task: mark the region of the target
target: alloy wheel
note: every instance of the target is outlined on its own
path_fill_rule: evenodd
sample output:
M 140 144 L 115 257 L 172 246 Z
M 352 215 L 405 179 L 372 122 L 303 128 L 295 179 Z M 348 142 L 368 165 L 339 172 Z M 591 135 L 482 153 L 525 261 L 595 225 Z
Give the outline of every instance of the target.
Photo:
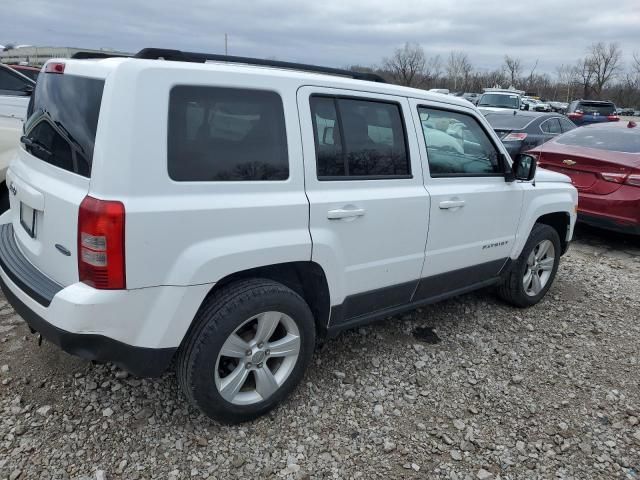
M 543 240 L 533 248 L 527 260 L 527 264 L 522 281 L 525 292 L 528 296 L 536 296 L 542 291 L 550 279 L 555 263 L 555 249 L 553 243 L 549 240 Z
M 238 405 L 248 405 L 260 402 L 269 398 L 284 384 L 296 365 L 300 352 L 301 339 L 298 327 L 291 317 L 281 312 L 267 311 L 246 320 L 229 336 L 223 345 L 217 359 L 215 369 L 215 381 L 218 392 L 228 402 Z

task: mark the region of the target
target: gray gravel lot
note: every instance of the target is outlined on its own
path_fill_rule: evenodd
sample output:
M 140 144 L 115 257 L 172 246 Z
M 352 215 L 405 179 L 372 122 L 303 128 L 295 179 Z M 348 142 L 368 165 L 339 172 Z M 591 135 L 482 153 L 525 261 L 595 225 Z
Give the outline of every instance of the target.
M 486 290 L 418 310 L 399 318 L 346 333 L 330 342 L 315 355 L 315 364 L 293 396 L 274 413 L 253 423 L 230 427 L 215 424 L 187 405 L 176 386 L 173 372 L 154 380 L 135 379 L 108 365 L 94 365 L 70 356 L 45 343 L 41 347 L 2 297 L 0 303 L 0 479 L 272 478 L 444 478 L 453 479 L 640 478 L 640 348 L 640 240 L 581 227 L 577 241 L 563 259 L 556 283 L 545 300 L 527 311 L 504 305 Z M 413 329 L 432 326 L 441 341 L 433 345 L 414 338 Z

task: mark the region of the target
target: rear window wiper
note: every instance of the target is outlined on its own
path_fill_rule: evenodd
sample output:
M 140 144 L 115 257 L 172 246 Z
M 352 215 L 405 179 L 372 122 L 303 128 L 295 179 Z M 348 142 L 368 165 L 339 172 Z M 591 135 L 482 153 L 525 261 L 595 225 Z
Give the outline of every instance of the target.
M 48 156 L 52 156 L 52 152 L 50 151 L 42 144 L 37 140 L 23 135 L 20 139 L 21 143 L 30 148 L 38 151 Z

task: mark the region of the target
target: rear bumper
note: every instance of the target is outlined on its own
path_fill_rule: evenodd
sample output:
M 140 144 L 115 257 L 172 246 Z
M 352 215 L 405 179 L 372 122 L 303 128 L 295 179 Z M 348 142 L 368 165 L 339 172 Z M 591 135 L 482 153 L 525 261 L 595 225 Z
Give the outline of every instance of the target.
M 578 220 L 598 227 L 625 233 L 640 234 L 640 188 L 634 186 L 622 185 L 618 189 L 607 195 L 597 195 L 579 192 Z
M 51 324 L 37 314 L 18 298 L 0 277 L 0 284 L 7 299 L 16 311 L 26 322 L 31 329 L 39 333 L 44 338 L 68 353 L 89 360 L 105 362 L 110 361 L 132 374 L 143 377 L 153 377 L 161 375 L 168 367 L 177 348 L 149 348 L 132 346 L 98 334 L 79 334 L 66 331 Z
M 37 331 L 45 338 L 69 353 L 91 360 L 110 361 L 136 375 L 143 376 L 157 376 L 166 369 L 185 335 L 199 307 L 213 284 L 194 285 L 182 287 L 172 286 L 162 286 L 128 290 L 98 290 L 80 282 L 63 287 L 53 283 L 26 259 L 18 247 L 10 224 L 0 225 L 0 283 L 7 299 L 32 329 Z
M 578 217 L 578 221 L 596 227 L 621 233 L 636 235 L 640 235 L 640 223 L 635 224 L 629 223 L 620 223 L 611 218 L 597 215 L 579 213 Z

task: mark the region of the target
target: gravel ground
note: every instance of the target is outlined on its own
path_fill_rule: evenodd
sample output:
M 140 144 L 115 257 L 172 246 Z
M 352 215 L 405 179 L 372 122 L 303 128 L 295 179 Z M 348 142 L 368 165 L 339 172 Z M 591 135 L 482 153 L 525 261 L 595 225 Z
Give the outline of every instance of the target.
M 564 257 L 554 288 L 540 305 L 524 311 L 503 305 L 487 290 L 424 308 L 390 321 L 348 332 L 333 340 L 315 355 L 315 364 L 293 396 L 279 410 L 253 423 L 230 427 L 216 424 L 186 405 L 172 373 L 153 380 L 138 380 L 108 365 L 94 365 L 67 355 L 45 343 L 41 346 L 2 298 L 0 311 L 0 479 L 273 478 L 427 478 L 476 479 L 565 478 L 640 478 L 640 348 L 640 241 L 582 227 L 569 253 Z M 424 342 L 413 335 L 417 327 L 434 328 L 437 343 Z

